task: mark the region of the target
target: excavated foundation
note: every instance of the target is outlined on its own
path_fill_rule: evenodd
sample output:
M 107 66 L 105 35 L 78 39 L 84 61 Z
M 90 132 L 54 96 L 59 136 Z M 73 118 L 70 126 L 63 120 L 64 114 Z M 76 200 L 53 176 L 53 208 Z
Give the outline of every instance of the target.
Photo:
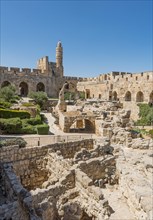
M 104 219 L 117 220 L 119 215 L 121 218 L 134 220 L 138 219 L 147 220 L 151 220 L 147 216 L 151 209 L 151 206 L 145 206 L 148 199 L 144 197 L 141 210 L 139 210 L 139 203 L 136 199 L 137 194 L 131 194 L 134 186 L 131 181 L 130 187 L 128 183 L 131 177 L 127 172 L 127 179 L 123 177 L 124 172 L 121 167 L 126 169 L 125 160 L 125 154 L 131 159 L 130 165 L 132 162 L 132 157 L 129 149 L 125 149 L 123 153 L 118 147 L 113 148 L 108 140 L 100 139 L 100 145 L 98 141 L 88 140 L 66 143 L 55 144 L 44 146 L 26 148 L 12 147 L 0 148 L 0 158 L 2 162 L 0 167 L 1 171 L 0 180 L 1 180 L 0 189 L 0 219 L 13 220 L 20 219 L 26 220 L 30 219 L 35 220 L 39 219 L 48 220 L 96 220 Z M 146 190 L 149 190 L 148 186 L 146 184 Z M 149 172 L 151 168 L 147 166 Z M 146 208 L 149 210 L 147 214 Z

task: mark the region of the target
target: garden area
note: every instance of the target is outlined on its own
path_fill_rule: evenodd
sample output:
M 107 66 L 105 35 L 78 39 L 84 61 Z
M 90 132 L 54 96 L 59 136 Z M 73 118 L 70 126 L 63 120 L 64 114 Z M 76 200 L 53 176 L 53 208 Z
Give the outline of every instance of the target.
M 153 138 L 153 105 L 149 104 L 139 104 L 139 117 L 140 117 L 138 121 L 136 122 L 135 123 L 134 131 L 135 131 L 141 134 L 143 138 L 144 137 L 148 137 L 146 136 Z
M 43 104 L 47 101 L 47 94 L 43 92 L 37 92 L 29 94 L 29 95 L 33 100 L 33 102 L 22 103 L 21 97 L 19 97 L 16 93 L 15 88 L 12 86 L 7 86 L 0 89 L 0 134 L 48 134 L 49 130 L 49 126 L 45 123 L 45 119 L 43 115 L 40 114 L 41 109 L 43 108 Z

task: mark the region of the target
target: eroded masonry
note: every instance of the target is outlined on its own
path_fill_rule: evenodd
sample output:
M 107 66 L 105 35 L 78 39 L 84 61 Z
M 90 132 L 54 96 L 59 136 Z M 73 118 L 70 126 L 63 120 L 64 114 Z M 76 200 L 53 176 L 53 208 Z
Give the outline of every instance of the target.
M 84 116 L 84 120 L 90 120 L 94 118 L 94 122 L 92 128 L 96 134 L 92 139 L 81 140 L 70 142 L 63 142 L 41 146 L 37 146 L 22 148 L 17 146 L 3 147 L 0 150 L 1 169 L 0 202 L 0 219 L 14 220 L 19 219 L 24 220 L 33 219 L 54 220 L 58 219 L 69 220 L 85 220 L 95 219 L 99 220 L 106 219 L 115 220 L 119 219 L 134 220 L 151 220 L 153 212 L 152 176 L 153 172 L 153 140 L 149 139 L 143 139 L 136 133 L 131 132 L 131 128 L 130 111 L 124 110 L 120 104 L 116 102 L 93 103 L 87 103 L 81 108 L 82 104 L 74 107 L 70 110 L 63 111 L 59 110 L 59 105 L 63 104 L 61 101 L 56 109 L 60 117 L 68 117 L 64 115 L 69 114 L 75 118 L 74 123 L 78 124 L 78 129 L 90 130 L 91 124 L 84 128 L 80 128 L 81 122 L 83 116 L 76 116 L 76 107 Z M 93 112 L 90 116 L 91 118 L 88 117 L 88 112 Z

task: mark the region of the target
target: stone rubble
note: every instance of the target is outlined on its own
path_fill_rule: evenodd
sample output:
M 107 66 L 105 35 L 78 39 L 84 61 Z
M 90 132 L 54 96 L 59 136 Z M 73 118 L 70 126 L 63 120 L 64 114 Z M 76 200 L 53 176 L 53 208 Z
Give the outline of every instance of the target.
M 25 220 L 36 220 L 40 219 L 45 220 L 82 220 L 86 219 L 101 220 L 152 220 L 153 214 L 153 140 L 149 139 L 144 139 L 139 135 L 131 131 L 132 124 L 130 118 L 130 111 L 123 110 L 118 103 L 104 103 L 100 106 L 97 104 L 83 106 L 82 112 L 90 112 L 90 116 L 94 120 L 95 132 L 97 135 L 94 139 L 90 139 L 71 142 L 66 142 L 34 147 L 20 148 L 17 146 L 4 147 L 0 148 L 0 169 L 1 173 L 0 178 L 1 182 L 0 187 L 0 219 Z M 80 116 L 86 118 L 89 114 L 88 113 Z M 64 113 L 58 115 L 63 117 Z M 73 110 L 71 114 L 73 117 Z

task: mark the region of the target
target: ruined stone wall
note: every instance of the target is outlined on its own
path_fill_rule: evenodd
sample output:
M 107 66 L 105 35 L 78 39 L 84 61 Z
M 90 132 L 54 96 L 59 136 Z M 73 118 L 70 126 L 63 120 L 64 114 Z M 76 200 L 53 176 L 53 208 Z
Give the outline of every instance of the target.
M 37 216 L 36 216 L 34 211 L 32 207 L 32 200 L 27 200 L 27 198 L 31 198 L 30 193 L 25 189 L 24 189 L 15 173 L 14 173 L 12 164 L 3 164 L 5 165 L 1 165 L 3 176 L 5 183 L 5 187 L 4 192 L 5 190 L 6 203 L 1 206 L 0 207 L 0 219 L 10 219 L 14 220 L 18 219 L 31 220 L 38 220 Z

